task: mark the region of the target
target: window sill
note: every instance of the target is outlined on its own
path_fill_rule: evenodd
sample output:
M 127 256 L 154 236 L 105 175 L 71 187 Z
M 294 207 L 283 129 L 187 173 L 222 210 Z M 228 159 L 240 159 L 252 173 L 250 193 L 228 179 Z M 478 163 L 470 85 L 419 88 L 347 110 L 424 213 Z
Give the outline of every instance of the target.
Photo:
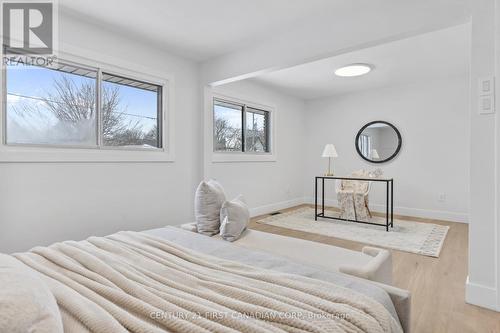
M 275 154 L 252 154 L 248 153 L 244 154 L 240 153 L 212 153 L 212 163 L 226 163 L 249 162 L 276 162 L 276 158 Z
M 131 162 L 129 163 L 140 162 L 174 162 L 173 154 L 162 150 L 155 151 L 133 150 L 88 149 L 80 148 L 75 149 L 59 148 L 21 147 L 4 146 L 0 150 L 0 163 L 87 163 L 100 162 L 104 163 L 109 162 L 122 163 Z

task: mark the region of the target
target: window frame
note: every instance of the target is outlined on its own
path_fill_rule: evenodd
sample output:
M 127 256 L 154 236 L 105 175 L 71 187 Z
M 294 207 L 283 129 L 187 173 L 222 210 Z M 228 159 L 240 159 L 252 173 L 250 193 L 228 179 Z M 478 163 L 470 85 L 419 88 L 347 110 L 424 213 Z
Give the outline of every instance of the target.
M 207 124 L 206 129 L 206 149 L 212 163 L 248 162 L 273 162 L 277 161 L 276 147 L 275 142 L 276 122 L 275 118 L 276 108 L 273 106 L 253 102 L 246 98 L 237 97 L 233 94 L 229 95 L 213 92 L 206 91 L 205 95 L 207 100 L 207 110 L 205 119 Z M 216 99 L 224 102 L 241 105 L 248 108 L 252 108 L 263 111 L 269 112 L 269 123 L 267 132 L 268 138 L 268 152 L 238 151 L 218 151 L 214 150 L 215 146 L 214 129 L 214 121 L 215 117 L 214 110 L 214 102 Z M 243 119 L 246 113 L 243 110 L 242 115 L 243 122 L 242 125 L 243 130 L 246 131 L 246 119 Z M 244 138 L 242 144 L 245 145 Z
M 113 64 L 92 60 L 88 57 L 76 56 L 71 53 L 59 52 L 59 61 L 77 66 L 89 68 L 97 70 L 96 85 L 98 89 L 96 107 L 100 109 L 101 85 L 102 73 L 124 77 L 133 80 L 141 81 L 160 86 L 161 90 L 161 106 L 158 110 L 159 130 L 161 137 L 161 148 L 107 146 L 101 145 L 101 112 L 98 112 L 98 116 L 96 129 L 97 135 L 97 146 L 31 144 L 17 143 L 7 143 L 6 131 L 7 115 L 7 95 L 6 66 L 2 60 L 0 71 L 0 87 L 2 99 L 0 106 L 0 162 L 174 162 L 174 132 L 172 107 L 173 103 L 171 91 L 173 87 L 173 76 L 159 77 L 154 75 L 152 70 L 145 68 L 140 68 L 141 72 L 127 69 L 142 67 L 135 64 L 129 63 L 117 58 L 108 58 Z M 84 50 L 78 50 L 78 54 L 86 54 Z M 3 60 L 3 54 L 0 50 L 1 55 Z

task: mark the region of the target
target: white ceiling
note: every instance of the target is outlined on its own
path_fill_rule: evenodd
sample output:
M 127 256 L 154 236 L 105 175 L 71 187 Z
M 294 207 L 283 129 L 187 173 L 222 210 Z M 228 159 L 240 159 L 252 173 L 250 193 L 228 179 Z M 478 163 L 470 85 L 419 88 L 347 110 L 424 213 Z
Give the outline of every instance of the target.
M 195 60 L 203 60 L 230 52 L 277 32 L 304 19 L 333 8 L 340 8 L 350 2 L 347 0 L 182 0 L 60 0 L 59 4 L 62 11 L 84 19 L 100 23 L 123 33 L 143 39 Z
M 467 17 L 466 0 L 140 0 L 59 0 L 61 13 L 99 24 L 109 29 L 156 45 L 171 52 L 199 61 L 203 61 L 256 44 L 277 36 L 293 27 L 305 26 L 317 20 L 339 21 L 348 17 L 355 21 L 358 13 L 374 8 L 395 18 L 397 22 L 404 22 L 406 18 L 417 12 L 424 12 L 440 18 L 444 22 L 456 17 Z M 337 35 L 345 31 L 332 31 L 332 36 Z M 391 27 L 397 34 L 397 26 Z
M 296 96 L 307 100 L 329 96 L 350 93 L 387 86 L 417 82 L 425 80 L 467 75 L 469 66 L 470 42 L 470 24 L 465 24 L 450 28 L 364 49 L 262 75 L 251 80 L 271 86 L 288 94 Z M 375 66 L 374 70 L 367 75 L 356 77 L 338 77 L 334 75 L 335 69 L 351 63 L 368 63 Z

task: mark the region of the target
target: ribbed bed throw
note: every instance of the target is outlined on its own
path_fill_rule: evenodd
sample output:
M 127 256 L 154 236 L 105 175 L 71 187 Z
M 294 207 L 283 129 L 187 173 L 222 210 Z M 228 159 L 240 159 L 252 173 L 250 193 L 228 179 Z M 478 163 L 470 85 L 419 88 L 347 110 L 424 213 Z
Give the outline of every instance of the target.
M 68 241 L 45 247 L 36 247 L 29 252 L 13 254 L 16 258 L 38 272 L 53 294 L 59 307 L 65 332 L 221 332 L 370 332 L 402 332 L 401 327 L 381 304 L 370 298 L 351 290 L 329 283 L 298 276 L 260 269 L 198 253 L 162 239 L 136 232 L 122 232 L 106 237 L 93 237 L 81 242 Z

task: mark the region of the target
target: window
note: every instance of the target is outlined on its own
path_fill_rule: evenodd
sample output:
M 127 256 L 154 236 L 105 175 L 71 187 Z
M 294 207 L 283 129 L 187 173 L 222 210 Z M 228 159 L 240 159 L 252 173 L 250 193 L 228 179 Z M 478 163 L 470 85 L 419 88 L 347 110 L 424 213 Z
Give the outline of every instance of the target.
M 96 69 L 88 69 L 81 67 L 63 67 L 59 70 L 30 66 L 7 66 L 6 71 L 7 96 L 6 113 L 6 144 L 33 144 L 91 146 L 97 144 L 96 92 L 95 94 L 97 73 Z
M 147 148 L 161 148 L 159 118 L 161 107 L 161 87 L 159 86 L 114 75 L 102 73 L 102 100 L 101 104 L 102 116 L 102 141 L 105 146 L 117 146 L 130 147 L 139 146 Z
M 243 105 L 235 104 L 219 100 L 214 100 L 214 151 L 242 151 L 243 133 L 242 129 L 243 123 L 243 117 L 244 107 Z
M 270 112 L 243 104 L 237 103 L 215 98 L 213 105 L 214 124 L 213 128 L 214 144 L 214 152 L 237 152 L 260 153 L 270 153 L 270 147 L 269 131 L 270 125 Z
M 5 144 L 10 145 L 33 145 L 90 148 L 162 149 L 162 86 L 103 72 L 100 69 L 73 64 L 69 62 L 60 62 L 49 67 L 25 66 L 6 66 L 5 87 L 7 98 L 5 113 Z
M 267 131 L 269 120 L 269 112 L 260 110 L 254 108 L 248 107 L 246 110 L 246 127 L 245 146 L 246 151 L 257 152 L 268 152 L 268 129 Z

